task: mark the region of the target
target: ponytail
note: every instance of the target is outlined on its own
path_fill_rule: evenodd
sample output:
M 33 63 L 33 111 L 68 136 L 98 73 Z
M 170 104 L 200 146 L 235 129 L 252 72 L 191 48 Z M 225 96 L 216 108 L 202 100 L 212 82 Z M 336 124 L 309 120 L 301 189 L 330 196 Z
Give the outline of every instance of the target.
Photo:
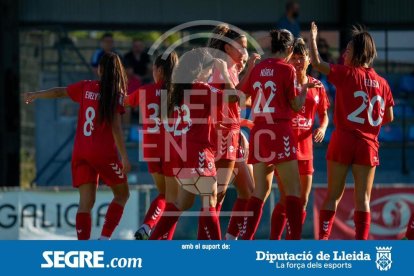
M 117 105 L 121 99 L 125 96 L 127 89 L 127 79 L 125 71 L 121 61 L 118 55 L 112 52 L 110 53 L 105 53 L 102 57 L 99 64 L 100 80 L 100 93 L 98 113 L 98 122 L 112 124 L 114 119 Z

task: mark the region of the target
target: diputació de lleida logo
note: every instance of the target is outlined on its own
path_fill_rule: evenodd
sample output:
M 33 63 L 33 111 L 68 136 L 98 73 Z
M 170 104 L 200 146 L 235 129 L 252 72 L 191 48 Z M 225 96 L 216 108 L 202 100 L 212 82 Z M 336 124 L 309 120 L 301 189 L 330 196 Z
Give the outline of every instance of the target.
M 391 270 L 392 260 L 391 251 L 392 247 L 376 247 L 377 252 L 376 255 L 376 267 L 381 271 L 388 271 L 390 268 Z

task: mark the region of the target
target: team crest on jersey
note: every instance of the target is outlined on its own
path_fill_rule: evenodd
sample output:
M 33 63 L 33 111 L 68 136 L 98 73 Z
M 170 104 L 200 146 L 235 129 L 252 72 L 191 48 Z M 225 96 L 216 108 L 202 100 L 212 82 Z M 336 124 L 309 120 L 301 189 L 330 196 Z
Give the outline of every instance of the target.
M 319 104 L 320 100 L 319 96 L 317 94 L 314 98 L 316 104 Z

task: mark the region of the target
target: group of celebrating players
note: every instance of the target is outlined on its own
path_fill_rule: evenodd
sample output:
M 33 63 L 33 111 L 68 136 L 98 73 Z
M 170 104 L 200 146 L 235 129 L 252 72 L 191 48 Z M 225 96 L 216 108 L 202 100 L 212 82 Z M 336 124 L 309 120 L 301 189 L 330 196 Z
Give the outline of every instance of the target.
M 206 47 L 193 49 L 179 56 L 173 51 L 156 57 L 153 67 L 154 83 L 141 87 L 131 95 L 126 95 L 126 76 L 121 62 L 117 54 L 107 53 L 101 58 L 98 71 L 100 79 L 96 81 L 82 81 L 71 85 L 25 94 L 26 104 L 40 98 L 69 97 L 80 105 L 78 123 L 72 161 L 73 186 L 80 192 L 79 208 L 76 217 L 76 228 L 78 239 L 89 239 L 91 231 L 91 210 L 94 204 L 99 178 L 113 190 L 114 197 L 108 208 L 100 239 L 109 239 L 120 220 L 129 195 L 126 173 L 131 170 L 122 134 L 121 117 L 125 106 L 141 107 L 143 126 L 143 155 L 159 192 L 158 196 L 153 200 L 142 224 L 135 234 L 136 239 L 172 239 L 180 214 L 192 207 L 197 191 L 202 197 L 202 208 L 199 213 L 198 240 L 222 240 L 219 218 L 228 185 L 233 182 L 238 192 L 224 239 L 253 239 L 260 223 L 263 207 L 270 193 L 275 173 L 281 197 L 272 212 L 270 239 L 279 240 L 286 227 L 286 239 L 293 240 L 301 239 L 307 204 L 312 184 L 313 166 L 313 141 L 322 142 L 329 120 L 328 116 L 329 100 L 322 83 L 307 74 L 308 66 L 324 74 L 336 88 L 334 122 L 335 128 L 330 141 L 327 154 L 328 191 L 320 212 L 319 239 L 329 239 L 337 208 L 344 190 L 347 171 L 351 167 L 354 179 L 355 219 L 355 239 L 368 239 L 370 226 L 370 196 L 376 167 L 379 163 L 378 136 L 381 126 L 393 120 L 393 97 L 387 82 L 377 74 L 371 66 L 376 56 L 375 42 L 365 29 L 355 28 L 344 54 L 344 65 L 328 64 L 320 58 L 317 47 L 317 26 L 312 22 L 310 33 L 309 49 L 302 38 L 296 38 L 287 30 L 274 30 L 270 31 L 272 56 L 259 62 L 261 57 L 257 54 L 247 55 L 247 35 L 226 25 L 219 25 L 213 31 Z M 414 240 L 414 215 L 408 224 L 406 237 Z M 241 108 L 251 107 L 251 120 L 240 119 Z M 249 142 L 241 131 L 241 126 L 250 128 Z M 319 125 L 315 127 L 315 113 L 319 118 Z

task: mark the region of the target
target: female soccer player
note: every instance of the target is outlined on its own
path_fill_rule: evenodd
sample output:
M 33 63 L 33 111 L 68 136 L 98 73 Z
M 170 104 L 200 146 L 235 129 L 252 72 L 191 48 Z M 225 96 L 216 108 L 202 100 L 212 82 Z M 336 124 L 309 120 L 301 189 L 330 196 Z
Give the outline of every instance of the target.
M 304 104 L 308 88 L 316 87 L 315 83 L 309 82 L 303 85 L 301 91 L 297 91 L 295 70 L 293 66 L 287 63 L 293 51 L 294 36 L 287 30 L 274 30 L 270 32 L 273 57 L 265 60 L 254 67 L 249 79 L 247 92 L 252 98 L 252 115 L 254 126 L 250 134 L 249 163 L 253 164 L 255 187 L 253 194 L 248 203 L 247 208 L 252 214 L 244 216 L 244 225 L 239 237 L 243 239 L 253 239 L 261 218 L 264 203 L 270 193 L 273 175 L 275 168 L 282 181 L 286 196 L 286 208 L 287 218 L 290 223 L 291 239 L 300 239 L 302 228 L 301 220 L 303 209 L 303 205 L 300 199 L 300 183 L 296 152 L 296 143 L 291 124 L 292 112 L 300 110 Z
M 240 114 L 240 106 L 238 101 L 233 103 L 224 103 L 218 111 L 216 128 L 213 134 L 215 145 L 216 160 L 215 164 L 218 171 L 217 177 L 218 185 L 217 203 L 216 210 L 219 215 L 226 191 L 232 176 L 233 170 L 235 167 L 235 184 L 238 196 L 232 211 L 233 214 L 244 211 L 248 200 L 251 194 L 251 189 L 254 187 L 252 175 L 244 159 L 237 155 L 241 151 L 239 141 L 241 137 L 240 129 L 241 125 Z M 247 58 L 247 39 L 245 35 L 233 30 L 226 24 L 222 24 L 217 26 L 212 32 L 213 36 L 209 39 L 207 47 L 212 50 L 214 57 L 221 58 L 227 62 L 230 80 L 235 87 L 239 89 L 239 78 L 240 68 L 244 68 L 244 64 Z M 228 232 L 225 239 L 236 239 L 243 221 L 243 216 L 236 216 L 232 215 L 229 222 Z M 225 85 L 223 77 L 219 71 L 213 69 L 213 73 L 209 81 L 210 84 L 222 90 Z M 248 78 L 254 66 L 255 60 L 261 57 L 255 53 L 247 62 L 247 67 L 244 79 Z M 204 232 L 199 229 L 199 234 Z M 202 235 L 199 239 L 204 239 Z
M 331 231 L 335 216 L 335 212 L 344 191 L 347 172 L 350 166 L 354 177 L 354 193 L 355 209 L 354 213 L 355 231 L 355 238 L 364 240 L 368 239 L 370 224 L 370 197 L 376 168 L 379 164 L 378 149 L 379 151 L 378 136 L 381 126 L 393 120 L 393 108 L 394 102 L 390 88 L 386 80 L 379 76 L 371 66 L 376 54 L 376 47 L 373 39 L 367 31 L 360 28 L 354 27 L 351 39 L 344 54 L 344 65 L 329 64 L 320 59 L 317 47 L 317 25 L 312 21 L 311 28 L 311 58 L 312 66 L 320 72 L 328 76 L 328 81 L 336 86 L 335 109 L 334 120 L 335 128 L 327 152 L 328 180 L 328 191 L 320 212 L 319 239 L 328 239 Z
M 217 190 L 216 171 L 214 160 L 213 145 L 210 134 L 213 129 L 212 111 L 223 104 L 223 92 L 207 84 L 208 78 L 211 74 L 213 63 L 223 76 L 226 82 L 226 88 L 235 89 L 230 81 L 226 62 L 219 59 L 213 59 L 206 49 L 198 48 L 186 53 L 181 57 L 178 65 L 173 73 L 173 84 L 170 92 L 168 108 L 170 117 L 173 113 L 174 121 L 174 137 L 180 149 L 172 152 L 172 160 L 166 173 L 168 177 L 175 176 L 181 183 L 178 192 L 176 203 L 168 202 L 164 213 L 149 239 L 171 239 L 177 222 L 181 212 L 190 208 L 195 200 L 195 192 L 204 195 L 202 212 L 199 220 L 205 239 L 221 239 L 220 227 L 215 207 Z M 237 97 L 231 96 L 229 100 L 236 101 Z
M 304 223 L 306 216 L 306 208 L 312 183 L 312 176 L 314 171 L 313 164 L 313 141 L 322 143 L 329 121 L 327 110 L 329 106 L 329 101 L 323 86 L 314 88 L 308 90 L 305 102 L 302 108 L 298 113 L 294 113 L 291 122 L 293 130 L 298 142 L 297 149 L 297 155 L 301 186 L 301 200 L 303 205 L 302 224 Z M 319 81 L 306 74 L 310 61 L 308 48 L 302 38 L 297 38 L 294 43 L 293 54 L 288 62 L 295 67 L 297 84 L 302 85 L 309 83 L 319 83 Z M 270 239 L 275 239 L 280 240 L 286 223 L 285 197 L 286 197 L 281 181 L 278 178 L 278 183 L 280 194 L 280 199 L 273 211 L 271 222 L 271 232 Z M 320 124 L 313 134 L 314 120 L 315 113 L 318 113 Z
M 123 100 L 127 90 L 127 79 L 120 58 L 115 53 L 105 53 L 101 58 L 98 69 L 100 80 L 94 81 L 87 80 L 78 82 L 67 87 L 57 87 L 42 91 L 25 93 L 25 98 L 27 105 L 37 99 L 49 99 L 69 97 L 80 105 L 78 116 L 78 122 L 72 158 L 72 170 L 73 186 L 79 190 L 80 197 L 78 211 L 76 217 L 76 232 L 79 240 L 86 240 L 90 238 L 91 230 L 91 210 L 94 206 L 99 177 L 112 189 L 114 197 L 108 208 L 100 239 L 109 239 L 120 220 L 129 195 L 126 173 L 130 170 L 130 165 L 125 147 L 121 124 L 121 115 L 124 111 Z M 121 157 L 121 162 L 118 157 L 118 150 Z
M 161 55 L 156 58 L 153 65 L 153 76 L 155 83 L 143 86 L 130 95 L 125 98 L 125 105 L 133 107 L 139 107 L 142 113 L 143 123 L 143 157 L 148 165 L 148 169 L 151 174 L 159 192 L 159 194 L 152 202 L 142 224 L 135 234 L 136 240 L 144 240 L 148 239 L 151 232 L 160 218 L 165 207 L 165 179 L 163 171 L 164 155 L 164 128 L 161 119 L 161 97 L 167 98 L 167 87 L 169 87 L 171 82 L 171 76 L 174 68 L 178 62 L 178 57 L 175 52 L 171 52 L 164 60 Z

